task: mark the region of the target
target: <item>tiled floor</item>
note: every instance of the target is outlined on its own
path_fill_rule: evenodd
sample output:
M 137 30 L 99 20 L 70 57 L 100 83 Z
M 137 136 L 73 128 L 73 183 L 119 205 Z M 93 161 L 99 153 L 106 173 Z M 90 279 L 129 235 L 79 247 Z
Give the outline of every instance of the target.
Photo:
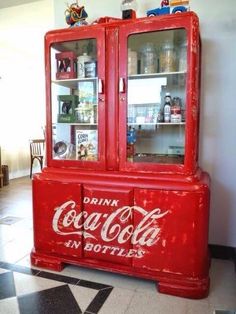
M 33 245 L 31 187 L 31 182 L 29 178 L 10 180 L 10 185 L 3 187 L 0 191 L 0 314 L 66 314 L 83 313 L 90 314 L 94 313 L 105 314 L 201 314 L 215 313 L 219 314 L 228 313 L 232 314 L 236 312 L 236 276 L 232 261 L 212 260 L 211 273 L 211 286 L 209 298 L 201 300 L 190 300 L 161 294 L 156 291 L 155 283 L 150 281 L 72 266 L 68 266 L 60 273 L 46 271 L 35 267 L 31 269 L 29 254 Z

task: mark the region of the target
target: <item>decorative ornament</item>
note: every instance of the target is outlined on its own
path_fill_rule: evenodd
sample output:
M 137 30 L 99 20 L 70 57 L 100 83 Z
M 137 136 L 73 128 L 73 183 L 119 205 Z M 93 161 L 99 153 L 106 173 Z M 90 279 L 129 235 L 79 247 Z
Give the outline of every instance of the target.
M 122 15 L 122 19 L 129 19 L 136 18 L 137 3 L 136 0 L 122 0 L 121 7 Z
M 68 7 L 65 12 L 65 16 L 66 22 L 71 27 L 77 26 L 86 25 L 88 24 L 86 20 L 85 20 L 88 16 L 84 8 L 84 6 L 79 6 L 77 1 L 76 3 L 72 3 L 69 7 L 69 4 Z

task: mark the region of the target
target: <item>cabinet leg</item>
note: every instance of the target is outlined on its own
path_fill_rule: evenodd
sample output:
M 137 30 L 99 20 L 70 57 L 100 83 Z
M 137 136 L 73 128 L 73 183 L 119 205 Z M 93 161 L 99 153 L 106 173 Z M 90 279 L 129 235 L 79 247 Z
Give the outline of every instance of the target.
M 209 293 L 209 287 L 210 281 L 209 277 L 202 279 L 188 280 L 190 279 L 176 280 L 169 279 L 165 280 L 160 280 L 160 281 L 156 283 L 157 289 L 160 293 L 162 293 L 181 297 L 193 299 L 201 299 L 207 297 Z
M 32 251 L 31 254 L 31 264 L 37 267 L 47 268 L 47 269 L 55 271 L 62 271 L 64 267 L 64 263 L 62 263 L 59 259 L 55 257 L 51 257 L 39 254 Z

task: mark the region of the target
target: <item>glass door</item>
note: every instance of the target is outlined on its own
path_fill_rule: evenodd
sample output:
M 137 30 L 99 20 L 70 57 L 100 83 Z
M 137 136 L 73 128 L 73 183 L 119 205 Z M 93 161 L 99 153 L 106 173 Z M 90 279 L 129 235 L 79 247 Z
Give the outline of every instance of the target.
M 172 171 L 182 173 L 187 171 L 187 166 L 192 167 L 194 155 L 186 151 L 196 151 L 194 133 L 197 128 L 197 120 L 192 117 L 189 106 L 197 101 L 198 86 L 197 63 L 197 52 L 192 59 L 189 51 L 190 39 L 188 30 L 179 17 L 176 28 L 170 28 L 167 20 L 165 25 L 155 19 L 149 19 L 149 23 L 137 24 L 121 29 L 120 62 L 119 70 L 120 74 L 120 144 L 120 170 L 131 171 L 136 170 L 140 171 L 163 172 L 168 172 Z M 195 76 L 189 85 L 190 74 Z M 195 70 L 191 70 L 195 61 Z
M 51 105 L 50 120 L 51 129 L 50 158 L 53 165 L 61 166 L 64 165 L 75 167 L 95 168 L 104 167 L 104 144 L 105 146 L 104 128 L 100 127 L 100 121 L 104 121 L 104 116 L 105 112 L 104 107 L 104 57 L 104 53 L 100 53 L 104 48 L 104 37 L 92 31 L 92 33 L 77 39 L 52 42 L 49 49 L 51 69 L 50 75 Z M 98 58 L 99 54 L 102 57 Z
M 184 164 L 185 144 L 185 115 L 186 73 L 187 69 L 186 58 L 187 51 L 186 32 L 184 29 L 161 31 L 128 36 L 128 75 L 127 98 L 127 161 L 141 163 L 180 164 Z

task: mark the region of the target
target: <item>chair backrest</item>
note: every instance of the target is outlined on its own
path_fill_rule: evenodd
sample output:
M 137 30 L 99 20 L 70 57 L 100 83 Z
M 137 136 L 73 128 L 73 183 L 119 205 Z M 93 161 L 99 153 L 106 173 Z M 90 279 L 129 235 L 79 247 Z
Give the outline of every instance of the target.
M 33 139 L 31 140 L 30 141 L 30 150 L 31 156 L 42 156 L 44 155 L 44 151 L 45 141 L 44 139 Z

